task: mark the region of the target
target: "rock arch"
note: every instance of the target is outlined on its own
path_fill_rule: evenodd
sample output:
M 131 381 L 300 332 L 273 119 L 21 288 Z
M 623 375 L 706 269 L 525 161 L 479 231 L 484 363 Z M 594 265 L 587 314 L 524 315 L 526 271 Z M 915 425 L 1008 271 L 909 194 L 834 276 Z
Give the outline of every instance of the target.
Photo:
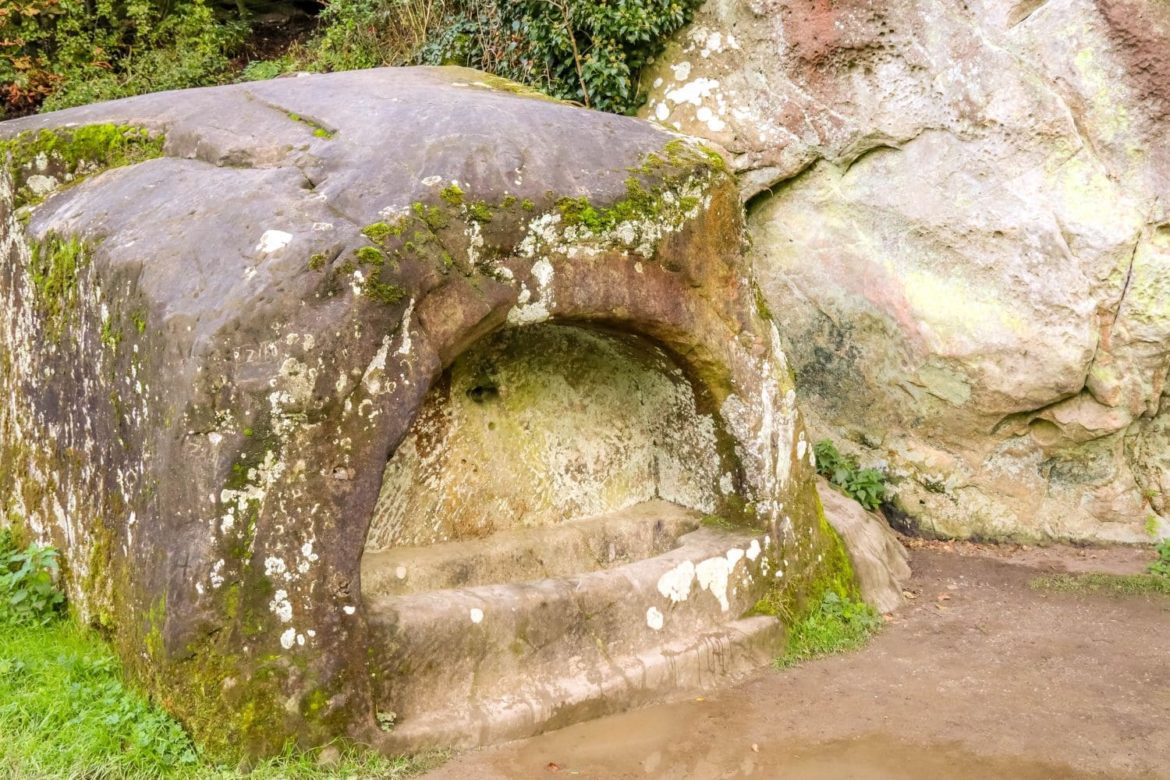
M 332 74 L 137 98 L 24 119 L 0 126 L 9 163 L 0 180 L 0 338 L 7 356 L 0 371 L 0 494 L 6 516 L 65 550 L 71 598 L 84 619 L 107 626 L 130 669 L 213 751 L 273 751 L 290 738 L 306 746 L 345 736 L 393 748 L 432 741 L 470 743 L 587 716 L 597 707 L 542 699 L 545 716 L 487 718 L 475 734 L 379 727 L 378 688 L 412 673 L 370 656 L 387 627 L 363 597 L 361 566 L 388 462 L 409 434 L 436 381 L 473 345 L 502 328 L 591 327 L 634 333 L 673 355 L 718 414 L 739 470 L 722 509 L 738 499 L 737 542 L 693 561 L 686 552 L 642 594 L 640 632 L 671 626 L 692 586 L 708 600 L 691 618 L 698 627 L 706 614 L 745 616 L 758 598 L 774 606 L 849 573 L 839 543 L 824 523 L 780 342 L 741 253 L 742 221 L 736 189 L 717 154 L 643 123 L 528 97 L 470 70 L 404 69 Z M 41 285 L 48 268 L 64 285 Z

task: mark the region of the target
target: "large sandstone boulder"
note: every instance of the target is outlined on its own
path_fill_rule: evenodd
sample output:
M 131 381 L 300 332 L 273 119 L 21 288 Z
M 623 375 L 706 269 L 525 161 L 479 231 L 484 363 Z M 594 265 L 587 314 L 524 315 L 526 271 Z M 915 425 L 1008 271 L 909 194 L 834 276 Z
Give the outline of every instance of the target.
M 868 465 L 887 465 L 897 478 L 898 506 L 924 530 L 944 535 L 1136 541 L 1170 533 L 1170 411 L 1166 382 L 1170 353 L 1170 5 L 1150 0 L 986 0 L 958 5 L 935 0 L 857 1 L 790 0 L 710 1 L 649 73 L 647 114 L 673 128 L 715 140 L 732 153 L 747 201 L 755 267 L 795 371 L 804 408 L 817 435 L 831 435 Z
M 848 586 L 849 566 L 817 503 L 811 449 L 797 416 L 792 378 L 744 257 L 739 196 L 718 155 L 637 120 L 595 113 L 528 96 L 472 70 L 409 69 L 356 72 L 142 97 L 4 123 L 0 198 L 0 517 L 65 550 L 70 596 L 81 618 L 108 628 L 132 671 L 210 747 L 251 752 L 277 749 L 288 738 L 316 745 L 344 735 L 394 750 L 431 742 L 471 744 L 530 733 L 765 663 L 784 635 L 778 619 L 814 583 Z

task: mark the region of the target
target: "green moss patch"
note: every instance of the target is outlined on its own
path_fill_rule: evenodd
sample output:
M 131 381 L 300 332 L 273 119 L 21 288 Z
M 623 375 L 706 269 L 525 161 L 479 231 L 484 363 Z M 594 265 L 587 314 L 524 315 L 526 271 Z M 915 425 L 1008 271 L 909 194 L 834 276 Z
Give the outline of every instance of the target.
M 65 129 L 26 131 L 0 143 L 0 158 L 5 159 L 13 177 L 16 207 L 38 203 L 47 195 L 63 186 L 77 183 L 92 174 L 112 168 L 133 164 L 162 156 L 165 138 L 139 127 L 106 123 Z
M 329 129 L 314 120 L 310 119 L 299 114 L 290 112 L 287 116 L 290 120 L 304 125 L 310 129 L 315 137 L 330 140 L 336 136 L 337 131 Z
M 73 322 L 78 304 L 78 275 L 88 261 L 88 250 L 79 239 L 49 233 L 43 240 L 31 243 L 28 273 L 34 292 L 36 306 L 44 318 L 46 335 L 54 341 L 59 341 L 68 325 Z

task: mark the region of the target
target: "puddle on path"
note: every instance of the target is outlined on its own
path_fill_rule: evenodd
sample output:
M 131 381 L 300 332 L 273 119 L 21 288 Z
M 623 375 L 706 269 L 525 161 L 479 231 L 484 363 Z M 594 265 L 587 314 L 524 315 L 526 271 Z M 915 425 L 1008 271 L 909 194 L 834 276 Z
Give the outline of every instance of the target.
M 979 756 L 955 745 L 915 745 L 898 742 L 881 735 L 872 735 L 860 739 L 829 743 L 803 749 L 776 749 L 776 755 L 760 759 L 757 766 L 741 765 L 739 776 L 754 776 L 792 780 L 948 780 L 989 780 L 1001 778 L 1015 780 L 1088 780 L 1103 776 L 1078 772 L 1066 767 L 1013 758 L 991 758 Z
M 511 778 L 585 778 L 600 780 L 633 780 L 637 778 L 668 778 L 672 780 L 716 780 L 724 778 L 761 778 L 770 780 L 1109 780 L 1106 776 L 1023 758 L 982 756 L 957 743 L 916 745 L 882 733 L 818 744 L 780 739 L 758 742 L 754 751 L 749 741 L 731 743 L 715 736 L 693 706 L 681 704 L 649 709 L 572 726 L 502 750 L 491 762 L 500 776 Z

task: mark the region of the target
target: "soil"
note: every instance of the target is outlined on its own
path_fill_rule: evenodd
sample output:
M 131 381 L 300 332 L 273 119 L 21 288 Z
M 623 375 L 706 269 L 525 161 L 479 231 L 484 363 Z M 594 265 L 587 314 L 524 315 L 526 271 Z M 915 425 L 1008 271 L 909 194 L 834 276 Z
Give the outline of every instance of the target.
M 783 778 L 787 780 L 913 780 L 1011 778 L 1015 780 L 1170 779 L 1170 597 L 1056 593 L 1031 588 L 1029 582 L 1044 573 L 1098 571 L 1121 574 L 1141 572 L 1152 556 L 1144 550 L 1004 547 L 919 541 L 911 543 L 914 575 L 907 592 L 913 596 L 864 650 L 807 663 L 784 671 L 764 669 L 728 689 L 580 724 L 527 740 L 463 754 L 426 777 L 435 780 L 560 777 L 601 778 Z

